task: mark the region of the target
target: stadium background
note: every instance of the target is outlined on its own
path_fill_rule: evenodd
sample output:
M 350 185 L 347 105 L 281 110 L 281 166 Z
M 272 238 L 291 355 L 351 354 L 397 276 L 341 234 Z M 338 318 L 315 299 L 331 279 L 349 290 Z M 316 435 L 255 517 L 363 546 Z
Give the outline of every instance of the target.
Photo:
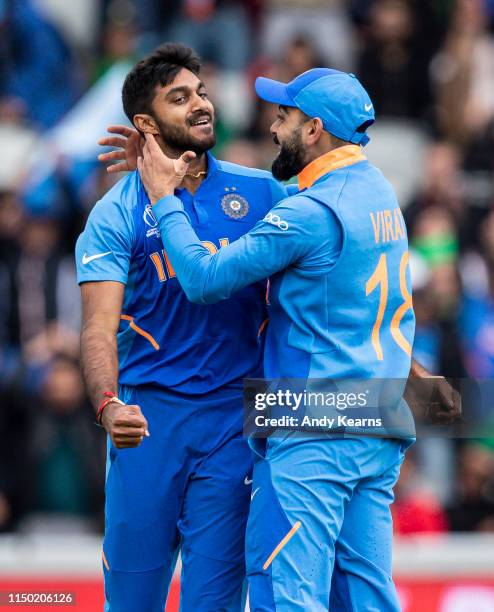
M 357 73 L 375 102 L 378 121 L 370 132 L 369 156 L 394 183 L 409 227 L 417 332 L 413 354 L 431 371 L 454 377 L 490 378 L 494 377 L 494 216 L 493 207 L 494 117 L 494 0 L 70 0 L 0 0 L 0 533 L 0 590 L 56 588 L 77 591 L 77 610 L 101 610 L 100 541 L 103 521 L 104 435 L 94 426 L 78 369 L 79 291 L 75 281 L 73 247 L 90 209 L 114 181 L 96 161 L 98 139 L 108 124 L 125 121 L 120 106 L 120 85 L 132 62 L 166 39 L 193 45 L 205 59 L 203 75 L 218 114 L 216 155 L 247 166 L 268 167 L 275 153 L 268 131 L 275 109 L 254 99 L 253 80 L 259 73 L 286 80 L 313 66 L 327 65 Z M 404 611 L 481 612 L 494 610 L 494 437 L 484 431 L 477 439 L 460 440 L 425 436 L 408 453 L 393 505 L 396 539 L 395 569 Z

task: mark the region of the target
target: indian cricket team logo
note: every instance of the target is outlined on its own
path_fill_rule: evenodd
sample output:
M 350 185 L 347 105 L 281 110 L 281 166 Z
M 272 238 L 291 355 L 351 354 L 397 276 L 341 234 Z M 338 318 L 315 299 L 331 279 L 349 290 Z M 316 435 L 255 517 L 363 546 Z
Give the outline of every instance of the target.
M 234 219 L 240 219 L 244 217 L 248 214 L 249 210 L 249 205 L 246 199 L 236 193 L 229 193 L 222 198 L 221 203 L 222 208 L 226 215 Z

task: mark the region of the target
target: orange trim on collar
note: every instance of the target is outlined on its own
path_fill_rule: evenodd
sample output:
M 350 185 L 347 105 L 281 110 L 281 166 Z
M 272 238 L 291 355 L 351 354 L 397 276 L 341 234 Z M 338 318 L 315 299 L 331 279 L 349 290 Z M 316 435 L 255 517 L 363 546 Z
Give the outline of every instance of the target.
M 352 144 L 337 148 L 317 158 L 307 165 L 298 175 L 298 184 L 299 190 L 311 187 L 319 178 L 327 173 L 346 166 L 351 165 L 366 159 L 362 152 L 361 146 Z

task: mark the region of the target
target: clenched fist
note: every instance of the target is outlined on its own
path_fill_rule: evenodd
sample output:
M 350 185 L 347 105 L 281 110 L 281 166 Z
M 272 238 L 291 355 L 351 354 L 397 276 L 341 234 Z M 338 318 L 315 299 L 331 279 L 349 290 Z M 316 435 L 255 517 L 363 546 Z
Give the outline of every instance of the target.
M 144 437 L 149 437 L 148 424 L 138 405 L 127 405 L 114 402 L 110 402 L 104 409 L 101 421 L 103 426 L 109 435 L 115 447 L 119 449 L 128 448 L 134 448 L 140 445 Z

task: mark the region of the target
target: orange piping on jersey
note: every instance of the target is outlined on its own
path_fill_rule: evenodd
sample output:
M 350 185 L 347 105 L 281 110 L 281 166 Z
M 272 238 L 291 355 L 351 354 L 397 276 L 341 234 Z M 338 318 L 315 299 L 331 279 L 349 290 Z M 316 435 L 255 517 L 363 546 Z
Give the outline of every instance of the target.
M 134 322 L 134 317 L 127 315 L 121 315 L 120 319 L 125 320 L 130 322 L 130 328 L 134 330 L 137 333 L 142 336 L 149 341 L 155 350 L 159 350 L 160 348 L 159 344 L 156 341 L 150 334 L 138 326 Z
M 269 299 L 270 285 L 270 280 L 269 278 L 267 279 L 266 288 L 265 301 L 266 305 L 270 305 Z
M 290 530 L 279 543 L 273 551 L 263 566 L 263 570 L 266 570 L 270 566 L 274 559 L 295 534 L 301 526 L 301 522 L 297 521 Z
M 267 325 L 269 321 L 269 318 L 266 318 L 261 324 L 258 331 L 258 336 L 259 338 Z
M 110 571 L 110 568 L 105 555 L 104 551 L 102 551 L 102 559 L 105 567 L 107 571 Z
M 357 163 L 366 159 L 359 145 L 347 145 L 335 149 L 317 158 L 307 165 L 298 175 L 298 186 L 299 190 L 311 187 L 320 177 L 328 173 L 337 169 Z

